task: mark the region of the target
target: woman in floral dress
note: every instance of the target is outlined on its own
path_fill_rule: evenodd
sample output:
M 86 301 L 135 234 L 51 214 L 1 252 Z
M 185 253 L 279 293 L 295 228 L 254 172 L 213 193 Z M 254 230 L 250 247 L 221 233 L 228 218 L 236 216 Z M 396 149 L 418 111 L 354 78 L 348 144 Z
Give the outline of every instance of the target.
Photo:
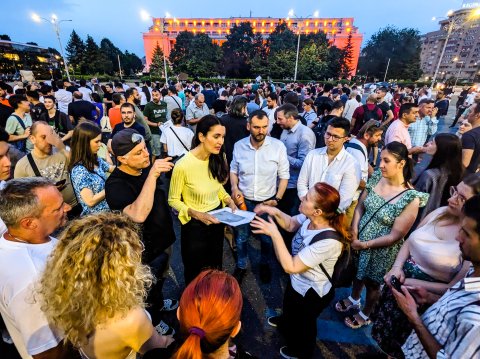
M 409 158 L 406 146 L 398 142 L 390 142 L 381 153 L 380 170 L 374 173 L 368 182 L 356 208 L 351 229 L 353 239 L 352 248 L 359 251 L 357 273 L 354 281 L 351 295 L 335 304 L 336 310 L 340 312 L 346 312 L 352 309 L 360 309 L 360 298 L 364 285 L 367 291 L 365 307 L 356 314 L 347 316 L 344 324 L 354 329 L 370 324 L 369 316 L 378 301 L 380 294 L 380 286 L 386 273 L 391 267 L 402 245 L 404 236 L 408 233 L 416 218 L 419 208 L 425 205 L 428 199 L 428 194 L 414 190 L 409 181 L 412 177 L 413 169 L 413 161 Z

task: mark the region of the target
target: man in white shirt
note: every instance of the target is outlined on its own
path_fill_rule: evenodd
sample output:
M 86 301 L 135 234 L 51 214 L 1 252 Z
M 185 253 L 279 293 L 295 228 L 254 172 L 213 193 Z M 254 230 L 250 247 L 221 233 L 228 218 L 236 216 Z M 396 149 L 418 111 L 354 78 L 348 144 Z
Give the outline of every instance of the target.
M 298 178 L 297 186 L 299 199 L 302 199 L 310 189 L 318 182 L 324 182 L 329 184 L 338 190 L 340 194 L 340 209 L 345 210 L 350 206 L 360 182 L 360 172 L 358 162 L 344 148 L 344 144 L 348 139 L 350 127 L 350 122 L 346 119 L 337 117 L 329 121 L 324 137 L 325 137 L 326 146 L 309 152 L 305 159 Z
M 93 102 L 92 101 L 91 97 L 92 91 L 91 89 L 87 87 L 86 80 L 82 79 L 79 82 L 80 86 L 78 89 L 78 91 L 82 93 L 82 99 L 85 101 Z
M 266 99 L 267 103 L 267 107 L 266 112 L 268 115 L 269 120 L 268 131 L 268 135 L 272 129 L 274 122 L 275 124 L 275 119 L 274 114 L 278 107 L 278 97 L 276 93 L 272 92 L 270 92 Z
M 50 324 L 41 309 L 40 300 L 32 300 L 37 282 L 40 278 L 48 257 L 55 247 L 57 240 L 49 235 L 67 222 L 67 213 L 70 209 L 69 205 L 65 203 L 62 196 L 53 183 L 44 178 L 36 177 L 10 180 L 0 192 L 0 212 L 8 230 L 0 238 L 0 312 L 15 345 L 22 359 L 39 358 L 71 358 L 73 353 L 68 353 L 69 349 L 63 342 L 61 333 Z
M 365 187 L 369 176 L 373 173 L 373 169 L 369 162 L 369 149 L 376 147 L 382 137 L 383 131 L 383 127 L 381 127 L 379 121 L 370 120 L 362 126 L 357 135 L 346 143 L 345 146 L 346 151 L 354 157 L 359 165 L 359 168 L 361 176 L 360 184 L 351 204 L 346 211 L 347 223 L 351 223 L 356 205 L 361 192 Z
M 230 169 L 230 177 L 233 200 L 239 200 L 243 197 L 247 210 L 252 211 L 258 203 L 262 203 L 267 205 L 276 206 L 282 198 L 286 189 L 289 177 L 289 164 L 285 145 L 280 141 L 267 135 L 268 125 L 268 116 L 264 111 L 258 110 L 250 114 L 247 125 L 250 136 L 240 140 L 234 144 L 233 157 Z M 234 274 L 240 284 L 246 272 L 248 254 L 247 249 L 247 243 L 250 233 L 249 224 L 235 227 L 235 235 L 237 247 L 237 267 Z M 268 262 L 273 252 L 271 238 L 264 235 L 255 235 L 261 242 L 260 278 L 265 283 L 270 281 L 271 274 Z
M 56 82 L 58 89 L 55 93 L 55 98 L 57 102 L 57 104 L 58 110 L 68 115 L 68 106 L 72 101 L 73 97 L 72 93 L 64 89 L 64 84 L 63 80 L 60 80 Z

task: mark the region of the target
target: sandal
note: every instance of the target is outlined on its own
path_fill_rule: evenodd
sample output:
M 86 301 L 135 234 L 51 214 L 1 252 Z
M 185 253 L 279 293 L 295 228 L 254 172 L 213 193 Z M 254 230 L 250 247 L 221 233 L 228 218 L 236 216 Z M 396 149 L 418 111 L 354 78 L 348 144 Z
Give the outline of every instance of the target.
M 352 309 L 360 309 L 360 299 L 357 303 L 353 303 L 355 302 L 351 300 L 354 298 L 348 297 L 346 298 L 341 300 L 336 303 L 335 306 L 336 311 L 341 312 L 346 312 Z M 347 300 L 350 304 L 346 305 Z
M 370 325 L 371 324 L 371 320 L 367 317 L 367 319 L 363 319 L 363 323 L 360 323 L 355 317 L 355 315 L 350 315 L 346 317 L 344 321 L 345 325 L 352 329 L 358 329 L 364 326 Z M 361 317 L 359 313 L 358 315 Z

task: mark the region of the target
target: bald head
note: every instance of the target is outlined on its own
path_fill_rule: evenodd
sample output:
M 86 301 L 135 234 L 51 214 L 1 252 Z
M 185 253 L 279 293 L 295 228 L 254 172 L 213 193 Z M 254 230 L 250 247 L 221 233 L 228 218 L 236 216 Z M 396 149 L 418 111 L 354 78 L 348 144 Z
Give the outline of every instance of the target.
M 75 91 L 73 94 L 73 97 L 78 100 L 81 100 L 83 98 L 83 94 L 79 91 Z

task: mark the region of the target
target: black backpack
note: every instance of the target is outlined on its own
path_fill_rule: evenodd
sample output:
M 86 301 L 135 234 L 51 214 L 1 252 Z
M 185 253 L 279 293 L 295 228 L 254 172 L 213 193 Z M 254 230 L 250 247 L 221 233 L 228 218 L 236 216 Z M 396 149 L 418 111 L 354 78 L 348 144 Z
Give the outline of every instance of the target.
M 346 242 L 343 238 L 337 231 L 331 230 L 327 230 L 321 232 L 314 236 L 309 245 L 312 245 L 317 242 L 321 240 L 328 239 L 334 239 L 342 243 L 343 246 L 342 251 L 336 262 L 332 276 L 329 275 L 322 263 L 319 264 L 321 270 L 326 276 L 334 288 L 345 287 L 351 286 L 352 282 L 352 274 L 355 275 L 351 269 L 353 262 L 351 257 L 350 248 L 350 244 Z
M 316 143 L 315 148 L 320 148 L 325 146 L 325 140 L 324 135 L 328 126 L 328 122 L 335 117 L 330 115 L 325 115 L 320 118 L 318 123 L 315 127 L 311 128 L 315 135 L 316 139 Z

